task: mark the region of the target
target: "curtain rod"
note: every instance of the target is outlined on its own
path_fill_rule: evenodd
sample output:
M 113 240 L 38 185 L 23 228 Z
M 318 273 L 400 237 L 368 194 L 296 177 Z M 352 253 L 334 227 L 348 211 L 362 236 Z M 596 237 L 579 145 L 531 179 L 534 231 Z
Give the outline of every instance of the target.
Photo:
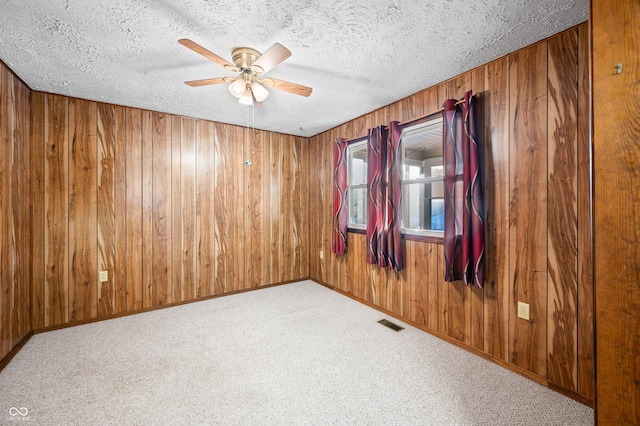
M 443 112 L 444 110 L 444 106 L 434 111 L 428 113 L 399 123 L 400 127 L 401 126 L 421 120 Z M 363 139 L 367 137 L 367 135 L 358 136 L 353 138 L 346 139 L 346 143 L 353 141 Z M 459 100 L 454 104 L 457 105 L 464 103 L 464 98 Z M 471 98 L 478 97 L 481 95 L 476 94 L 471 96 Z M 387 127 L 389 126 L 384 126 Z

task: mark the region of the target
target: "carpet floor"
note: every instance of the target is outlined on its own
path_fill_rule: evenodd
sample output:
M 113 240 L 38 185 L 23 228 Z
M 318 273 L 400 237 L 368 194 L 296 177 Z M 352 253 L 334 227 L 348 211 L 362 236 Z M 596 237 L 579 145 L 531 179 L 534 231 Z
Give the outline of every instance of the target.
M 376 322 L 386 316 L 377 311 L 312 282 L 305 281 L 34 335 L 0 374 L 0 424 L 14 424 L 18 421 L 46 425 L 194 425 L 288 425 L 292 424 L 451 425 L 592 425 L 594 410 L 493 363 L 392 318 L 387 319 L 406 328 L 398 333 Z

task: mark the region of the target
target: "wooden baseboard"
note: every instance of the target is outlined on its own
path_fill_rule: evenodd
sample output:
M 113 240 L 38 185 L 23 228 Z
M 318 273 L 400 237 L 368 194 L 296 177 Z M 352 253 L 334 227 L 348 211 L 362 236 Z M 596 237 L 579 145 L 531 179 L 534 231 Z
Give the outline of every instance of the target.
M 465 344 L 445 334 L 416 323 L 364 300 L 358 298 L 348 293 L 313 278 L 309 278 L 311 281 L 335 291 L 354 300 L 395 318 L 414 327 L 426 332 L 450 343 L 467 351 L 497 364 L 526 378 L 575 400 L 589 407 L 594 408 L 594 401 L 574 391 L 566 389 L 538 375 L 520 367 L 509 363 L 502 359 L 489 354 L 471 346 Z
M 34 333 L 30 330 L 18 343 L 5 357 L 0 360 L 0 372 L 5 368 L 14 357 L 22 348 L 29 340 L 33 335 Z
M 594 404 L 593 400 L 573 391 L 564 388 L 546 379 L 520 367 L 516 366 L 454 339 L 449 336 L 416 323 L 358 298 L 350 294 L 311 277 L 293 280 L 216 295 L 207 296 L 196 299 L 126 312 L 90 319 L 40 328 L 29 332 L 0 362 L 0 373 L 4 368 L 22 348 L 34 334 L 66 328 L 95 322 L 123 317 L 196 302 L 273 287 L 284 285 L 304 280 L 309 280 L 370 307 L 448 342 L 512 371 L 577 401 L 585 405 L 593 408 Z
M 305 277 L 297 280 L 292 280 L 251 288 L 238 290 L 215 295 L 211 295 L 185 301 L 177 302 L 151 307 L 124 312 L 93 318 L 69 322 L 62 324 L 47 326 L 33 330 L 33 334 L 37 334 L 91 323 L 134 315 L 187 304 L 233 295 L 240 294 L 252 291 L 275 287 L 292 283 L 309 279 Z
M 99 317 L 38 328 L 30 331 L 20 341 L 5 357 L 0 360 L 0 373 L 5 367 L 22 348 L 33 335 L 46 332 L 92 323 L 100 321 L 113 319 L 166 308 L 176 306 L 237 294 L 273 287 L 279 286 L 309 279 L 311 279 L 307 277 L 296 280 L 292 280 L 251 288 L 239 290 L 221 294 L 207 296 L 196 299 L 157 306 L 103 316 Z

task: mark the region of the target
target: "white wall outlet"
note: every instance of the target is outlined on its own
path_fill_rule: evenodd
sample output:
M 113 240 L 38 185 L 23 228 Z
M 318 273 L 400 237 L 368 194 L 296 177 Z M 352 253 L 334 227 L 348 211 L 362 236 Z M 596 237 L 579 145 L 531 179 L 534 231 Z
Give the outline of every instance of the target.
M 322 259 L 324 258 L 323 252 L 321 249 L 319 252 L 319 258 Z
M 526 320 L 530 320 L 529 309 L 529 304 L 522 302 L 518 302 L 518 307 L 517 305 L 518 311 L 518 317 Z
M 99 281 L 102 282 L 107 282 L 108 280 L 108 271 L 104 270 L 106 271 L 100 271 L 99 274 Z

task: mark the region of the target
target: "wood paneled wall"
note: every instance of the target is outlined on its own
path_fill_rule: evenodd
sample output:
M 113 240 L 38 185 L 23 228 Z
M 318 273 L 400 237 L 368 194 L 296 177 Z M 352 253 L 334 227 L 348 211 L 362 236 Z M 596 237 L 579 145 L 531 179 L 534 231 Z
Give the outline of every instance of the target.
M 592 0 L 593 95 L 593 131 L 595 270 L 597 374 L 596 420 L 598 425 L 640 425 L 640 172 L 640 55 L 640 2 L 633 0 L 611 2 Z M 616 69 L 619 63 L 622 67 L 620 74 Z
M 263 131 L 250 131 L 242 127 L 48 94 L 33 92 L 31 115 L 32 134 L 33 216 L 33 287 L 31 304 L 34 329 L 98 318 L 309 277 L 308 248 L 308 186 L 309 158 L 308 139 Z M 108 282 L 99 282 L 98 275 L 101 270 L 108 270 Z M 244 167 L 243 162 L 250 159 L 253 164 Z
M 29 331 L 243 290 L 309 276 L 426 329 L 589 400 L 593 398 L 593 290 L 590 215 L 588 44 L 586 24 L 473 70 L 307 140 L 302 138 L 178 116 L 34 92 L 0 65 L 0 359 L 4 358 Z M 369 127 L 393 120 L 407 120 L 439 108 L 447 97 L 459 98 L 468 89 L 480 94 L 481 143 L 484 154 L 484 188 L 486 204 L 487 280 L 484 290 L 442 280 L 443 246 L 436 242 L 405 241 L 406 269 L 400 273 L 379 269 L 365 263 L 365 236 L 349 233 L 348 254 L 340 259 L 331 254 L 332 140 L 363 135 Z M 531 305 L 530 322 L 516 317 L 517 300 Z M 108 270 L 109 281 L 100 283 L 97 272 Z M 250 158 L 252 166 L 241 165 Z
M 593 282 L 589 267 L 592 263 L 590 221 L 588 34 L 587 24 L 583 24 L 347 123 L 312 138 L 310 157 L 316 160 L 317 173 L 310 174 L 311 229 L 310 254 L 311 277 L 433 332 L 475 350 L 588 401 L 593 399 Z M 486 217 L 487 280 L 485 289 L 465 287 L 460 282 L 446 283 L 443 279 L 443 245 L 436 243 L 404 241 L 406 267 L 400 274 L 365 264 L 365 235 L 349 233 L 347 256 L 337 257 L 331 253 L 332 183 L 332 141 L 337 137 L 353 138 L 365 134 L 368 128 L 394 120 L 403 121 L 436 110 L 449 98 L 460 98 L 468 89 L 479 95 L 480 144 L 484 154 L 484 186 Z M 516 317 L 517 301 L 530 303 L 530 322 Z
M 31 274 L 31 241 L 33 234 L 31 228 L 31 199 L 30 195 L 31 181 L 30 153 L 29 100 L 30 89 L 7 69 L 4 64 L 0 63 L 0 361 L 31 331 L 31 321 L 29 305 Z

